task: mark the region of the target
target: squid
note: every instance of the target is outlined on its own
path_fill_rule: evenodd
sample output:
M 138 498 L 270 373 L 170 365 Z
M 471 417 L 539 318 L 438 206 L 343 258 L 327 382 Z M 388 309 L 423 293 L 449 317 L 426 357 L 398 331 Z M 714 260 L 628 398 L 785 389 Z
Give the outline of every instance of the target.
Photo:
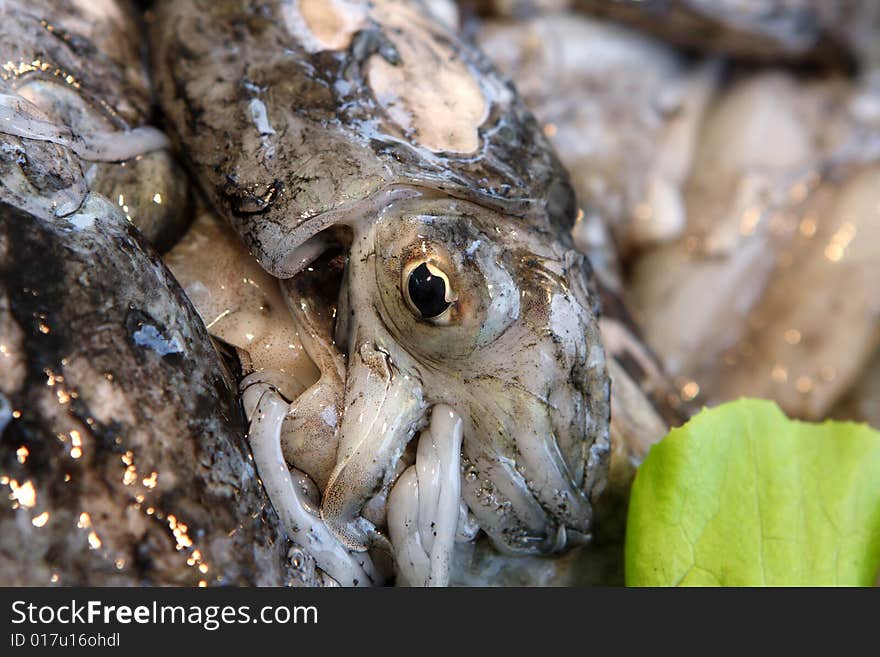
M 158 3 L 152 26 L 155 89 L 173 136 L 214 211 L 234 227 L 254 259 L 278 284 L 302 345 L 317 372 L 303 381 L 270 365 L 254 368 L 241 384 L 257 470 L 291 538 L 310 552 L 330 582 L 348 586 L 379 584 L 387 577 L 382 555 L 392 554 L 398 584 L 447 585 L 454 544 L 484 533 L 499 552 L 510 555 L 551 555 L 589 541 L 594 502 L 606 483 L 609 453 L 609 379 L 598 324 L 599 300 L 588 261 L 574 248 L 570 234 L 578 209 L 567 173 L 515 90 L 477 49 L 463 42 L 423 3 L 411 1 L 195 1 Z

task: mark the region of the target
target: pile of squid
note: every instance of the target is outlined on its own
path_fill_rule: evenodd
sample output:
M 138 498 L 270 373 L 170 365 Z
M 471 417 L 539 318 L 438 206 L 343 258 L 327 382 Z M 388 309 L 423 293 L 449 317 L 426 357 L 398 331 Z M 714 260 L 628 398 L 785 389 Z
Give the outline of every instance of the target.
M 725 2 L 655 2 L 383 0 L 105 0 L 0 2 L 0 584 L 414 586 L 619 583 L 626 495 L 636 467 L 651 445 L 700 407 L 744 395 L 770 397 L 797 418 L 848 417 L 880 424 L 880 301 L 872 285 L 880 270 L 880 13 L 872 2 L 762 1 L 752 16 Z

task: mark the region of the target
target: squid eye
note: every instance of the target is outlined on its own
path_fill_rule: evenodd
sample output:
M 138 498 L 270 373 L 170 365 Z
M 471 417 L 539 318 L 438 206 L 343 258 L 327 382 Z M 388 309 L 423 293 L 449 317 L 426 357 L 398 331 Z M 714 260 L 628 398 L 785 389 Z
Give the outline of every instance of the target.
M 436 319 L 445 313 L 455 299 L 450 286 L 448 278 L 443 272 L 431 263 L 423 261 L 416 266 L 407 268 L 409 273 L 404 277 L 404 296 L 411 308 L 419 314 L 422 319 Z

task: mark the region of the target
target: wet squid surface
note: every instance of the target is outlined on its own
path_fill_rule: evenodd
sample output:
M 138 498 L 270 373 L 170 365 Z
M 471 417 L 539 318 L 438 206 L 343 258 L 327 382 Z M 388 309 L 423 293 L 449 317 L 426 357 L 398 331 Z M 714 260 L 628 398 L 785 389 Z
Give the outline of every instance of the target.
M 5 584 L 118 585 L 290 584 L 302 579 L 289 563 L 287 539 L 279 530 L 275 513 L 255 480 L 230 379 L 196 315 L 169 272 L 111 203 L 97 196 L 89 198 L 78 212 L 63 219 L 44 219 L 4 205 L 0 211 L 0 324 L 3 328 L 0 388 L 2 451 L 0 482 L 10 499 L 0 507 L 0 577 Z
M 874 298 L 880 135 L 876 10 L 871 2 L 761 1 L 746 11 L 739 3 L 494 0 L 466 3 L 408 0 L 190 1 L 85 3 L 4 3 L 0 31 L 0 487 L 0 582 L 33 584 L 502 585 L 620 582 L 626 495 L 636 467 L 651 445 L 700 406 L 747 394 L 775 398 L 793 417 L 877 420 L 879 314 Z
M 56 152 L 42 166 L 53 167 L 52 177 L 78 179 L 74 186 L 44 176 L 41 180 L 39 166 L 22 180 L 7 168 L 2 180 L 3 195 L 22 207 L 43 196 L 62 213 L 73 211 L 82 200 L 85 188 L 97 191 L 119 206 L 126 217 L 158 248 L 165 250 L 182 234 L 188 221 L 188 185 L 168 147 L 168 139 L 150 124 L 150 86 L 142 55 L 144 43 L 135 11 L 127 2 L 73 3 L 39 0 L 30 3 L 10 2 L 0 7 L 0 60 L 0 114 L 2 122 L 3 165 L 16 167 L 39 141 L 43 148 L 57 146 Z
M 589 540 L 593 500 L 605 485 L 608 448 L 608 378 L 597 322 L 598 297 L 586 259 L 574 250 L 569 232 L 576 215 L 572 185 L 551 147 L 515 91 L 479 51 L 468 45 L 419 2 L 160 3 L 152 26 L 157 93 L 175 137 L 218 212 L 235 227 L 263 269 L 277 277 L 305 349 L 321 373 L 317 381 L 298 381 L 307 391 L 296 397 L 283 391 L 298 386 L 254 359 L 259 340 L 237 343 L 251 356 L 243 391 L 260 476 L 290 517 L 290 530 L 322 556 L 317 563 L 343 584 L 376 581 L 369 564 L 390 548 L 410 582 L 445 583 L 456 527 L 476 524 L 500 551 L 510 554 L 552 554 Z M 461 444 L 461 482 L 415 475 L 434 467 L 445 472 L 444 449 Z M 332 298 L 315 299 L 321 276 L 340 281 Z M 336 455 L 330 468 L 307 456 L 323 450 Z M 197 271 L 185 274 L 188 289 L 211 277 Z M 327 252 L 340 253 L 343 271 L 330 272 Z M 435 537 L 428 518 L 434 513 L 447 535 Z M 293 485 L 284 471 L 282 460 L 292 467 Z
M 177 169 L 163 134 L 148 125 L 148 86 L 139 54 L 141 43 L 134 13 L 123 3 L 104 4 L 4 3 L 0 45 L 3 51 L 0 142 L 0 479 L 4 502 L 0 511 L 0 580 L 7 585 L 122 585 L 293 584 L 313 582 L 313 561 L 292 547 L 258 481 L 244 437 L 235 384 L 186 296 L 146 239 L 165 247 L 183 227 L 186 201 L 168 182 Z
M 216 207 L 233 222 L 260 263 L 272 274 L 288 278 L 301 266 L 293 256 L 306 240 L 337 221 L 339 215 L 381 192 L 411 183 L 455 196 L 476 196 L 487 205 L 546 222 L 546 230 L 555 230 L 570 221 L 572 197 L 566 174 L 509 82 L 495 73 L 486 57 L 447 30 L 417 2 L 307 2 L 211 2 L 159 3 L 153 32 L 156 91 L 174 132 Z

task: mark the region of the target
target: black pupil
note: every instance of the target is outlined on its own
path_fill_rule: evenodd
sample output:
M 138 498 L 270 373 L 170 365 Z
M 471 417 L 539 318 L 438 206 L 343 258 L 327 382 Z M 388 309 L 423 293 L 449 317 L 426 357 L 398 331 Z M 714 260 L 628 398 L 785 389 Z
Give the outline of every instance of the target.
M 408 290 L 411 301 L 425 319 L 437 317 L 445 311 L 450 304 L 446 300 L 446 286 L 443 278 L 432 274 L 426 263 L 422 263 L 410 273 L 408 283 Z

